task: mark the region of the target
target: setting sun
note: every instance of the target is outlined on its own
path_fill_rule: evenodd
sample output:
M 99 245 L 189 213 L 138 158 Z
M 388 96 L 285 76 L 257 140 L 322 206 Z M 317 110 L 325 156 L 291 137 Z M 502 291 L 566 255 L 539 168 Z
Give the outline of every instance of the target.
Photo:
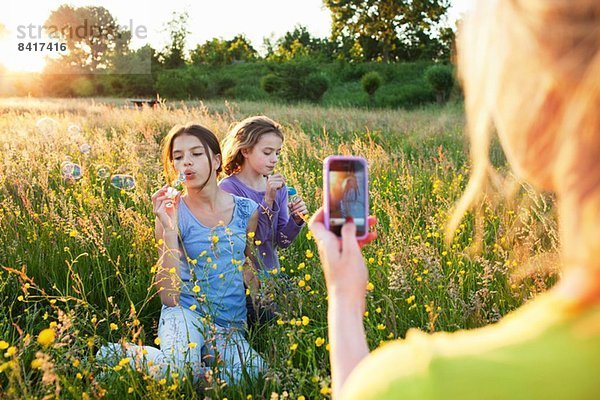
M 31 51 L 19 51 L 17 48 L 17 44 L 14 40 L 10 40 L 6 38 L 0 39 L 0 65 L 10 72 L 41 72 L 45 65 L 45 55 Z

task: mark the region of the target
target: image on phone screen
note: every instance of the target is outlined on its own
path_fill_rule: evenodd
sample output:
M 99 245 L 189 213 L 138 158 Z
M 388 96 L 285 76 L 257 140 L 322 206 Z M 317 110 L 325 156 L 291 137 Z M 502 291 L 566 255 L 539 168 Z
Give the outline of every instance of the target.
M 351 162 L 346 161 L 332 163 L 329 173 L 329 202 L 330 210 L 329 221 L 330 229 L 337 235 L 341 235 L 341 228 L 348 217 L 352 217 L 357 227 L 357 235 L 361 235 L 365 233 L 366 215 L 365 171 L 363 165 L 359 162 Z

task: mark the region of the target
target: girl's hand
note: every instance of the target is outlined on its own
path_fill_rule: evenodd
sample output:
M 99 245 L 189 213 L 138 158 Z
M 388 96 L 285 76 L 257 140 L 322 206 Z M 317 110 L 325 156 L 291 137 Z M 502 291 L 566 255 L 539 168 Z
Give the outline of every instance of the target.
M 368 281 L 368 271 L 361 252 L 361 247 L 375 239 L 377 232 L 370 232 L 367 238 L 359 242 L 356 238 L 356 225 L 352 222 L 346 222 L 342 228 L 342 238 L 337 237 L 334 233 L 326 229 L 323 223 L 324 214 L 322 206 L 313 216 L 309 223 L 309 227 L 316 239 L 329 295 L 344 300 L 351 300 L 360 299 L 363 303 L 366 295 L 366 288 Z M 369 217 L 369 227 L 373 226 L 376 222 L 375 217 Z
M 267 177 L 265 196 L 267 202 L 272 203 L 274 200 L 275 202 L 277 190 L 281 189 L 285 184 L 285 179 L 281 173 L 275 173 Z
M 173 191 L 169 192 L 169 185 L 165 185 L 152 195 L 153 212 L 161 223 L 165 232 L 176 231 L 178 226 L 178 214 L 177 209 L 181 194 L 179 191 L 175 197 L 171 197 Z
M 304 216 L 308 214 L 308 210 L 306 204 L 301 196 L 297 196 L 297 197 L 292 203 L 288 204 L 289 209 L 292 216 L 297 224 L 301 224 L 304 220 Z

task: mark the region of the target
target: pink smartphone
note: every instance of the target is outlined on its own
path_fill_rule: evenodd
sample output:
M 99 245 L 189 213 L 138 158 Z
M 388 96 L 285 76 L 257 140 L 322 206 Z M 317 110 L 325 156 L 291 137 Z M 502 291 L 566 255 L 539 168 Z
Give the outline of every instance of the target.
M 338 236 L 341 236 L 341 229 L 347 218 L 351 216 L 357 228 L 356 234 L 358 239 L 366 238 L 369 230 L 368 223 L 368 164 L 364 158 L 353 156 L 329 156 L 323 161 L 324 203 L 324 222 L 326 227 Z

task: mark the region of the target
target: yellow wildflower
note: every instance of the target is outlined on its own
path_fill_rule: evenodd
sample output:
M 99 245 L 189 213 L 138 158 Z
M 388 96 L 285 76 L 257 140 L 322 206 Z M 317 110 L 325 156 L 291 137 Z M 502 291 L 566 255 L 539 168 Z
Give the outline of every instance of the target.
M 161 340 L 158 336 L 156 339 L 155 337 L 154 344 L 158 346 L 159 344 L 160 346 Z
M 192 289 L 193 292 L 195 293 L 199 293 L 200 291 L 200 287 L 197 285 L 195 285 Z
M 37 340 L 39 344 L 43 346 L 47 346 L 55 341 L 55 333 L 54 329 L 50 328 L 46 329 L 42 330 L 39 335 Z
M 302 325 L 306 326 L 310 323 L 310 319 L 308 317 L 304 316 L 302 316 Z
M 309 249 L 307 249 L 305 253 L 306 258 L 310 258 L 309 259 L 313 257 L 313 252 Z
M 3 340 L 0 340 L 0 350 L 4 350 L 8 348 L 9 347 L 9 343 Z
M 290 346 L 290 350 L 295 351 L 297 349 L 298 345 L 299 344 L 295 343 Z
M 368 282 L 367 287 L 366 287 L 368 291 L 373 291 L 374 289 L 374 285 L 370 282 Z
M 255 232 L 249 232 L 247 235 L 248 237 L 252 239 L 253 238 L 255 237 Z
M 118 329 L 118 328 L 117 324 L 113 323 L 110 323 L 110 330 L 114 331 Z
M 125 357 L 120 360 L 118 364 L 119 366 L 123 367 L 130 364 L 131 359 L 129 357 Z
M 325 339 L 321 337 L 318 337 L 315 341 L 315 345 L 318 347 L 320 347 L 325 343 Z

